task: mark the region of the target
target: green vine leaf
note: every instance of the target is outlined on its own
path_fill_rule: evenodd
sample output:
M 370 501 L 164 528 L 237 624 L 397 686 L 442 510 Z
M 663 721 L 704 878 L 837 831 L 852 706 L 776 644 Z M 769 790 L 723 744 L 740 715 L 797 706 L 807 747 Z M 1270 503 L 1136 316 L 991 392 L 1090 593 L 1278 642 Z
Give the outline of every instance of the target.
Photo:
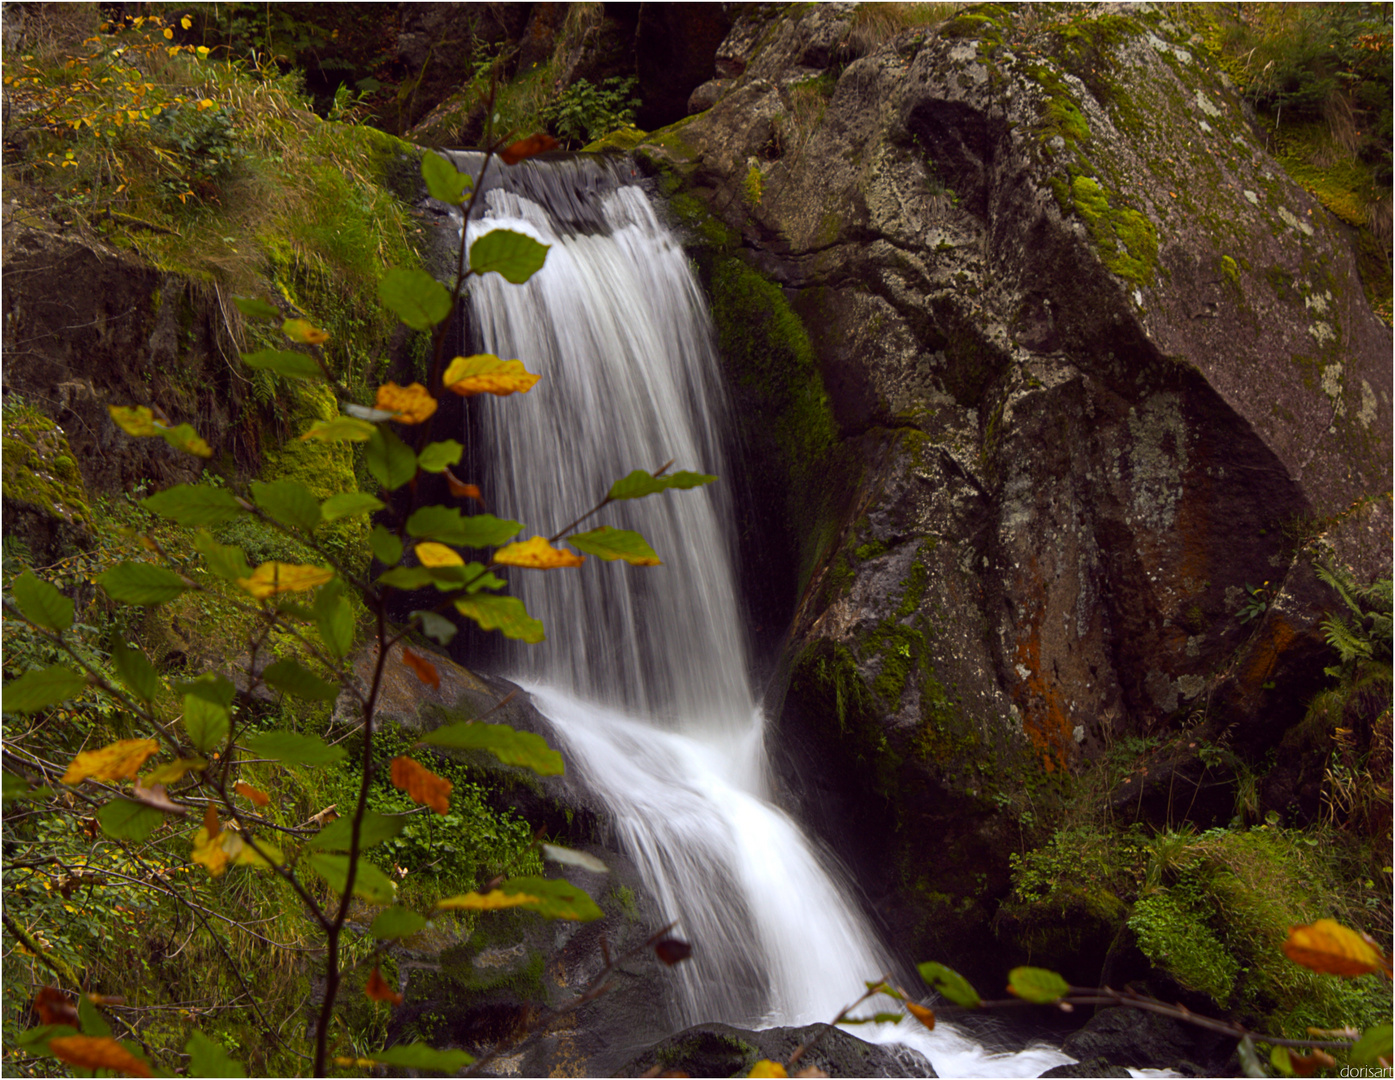
M 512 284 L 522 284 L 543 267 L 549 247 L 522 233 L 500 228 L 487 232 L 471 245 L 469 253 L 470 268 L 477 274 L 497 272 Z
M 457 599 L 454 604 L 458 612 L 476 622 L 484 630 L 499 630 L 507 637 L 533 644 L 545 640 L 544 624 L 528 615 L 522 601 L 514 597 L 478 593 Z
M 326 378 L 324 372 L 314 357 L 307 354 L 288 350 L 265 349 L 257 352 L 241 354 L 241 358 L 247 366 L 257 370 L 265 370 L 283 377 L 312 381 L 322 381 Z
M 452 305 L 451 293 L 425 270 L 395 268 L 390 270 L 380 282 L 378 292 L 383 303 L 396 314 L 403 323 L 416 330 L 427 330 L 444 320 L 450 312 Z
M 27 569 L 14 580 L 11 586 L 13 598 L 21 614 L 32 623 L 45 629 L 61 632 L 72 626 L 74 614 L 74 602 L 49 583 L 40 579 Z
M 46 668 L 31 671 L 4 684 L 1 708 L 6 712 L 28 713 L 40 710 L 77 696 L 87 687 L 87 681 L 84 676 L 63 665 L 53 665 Z

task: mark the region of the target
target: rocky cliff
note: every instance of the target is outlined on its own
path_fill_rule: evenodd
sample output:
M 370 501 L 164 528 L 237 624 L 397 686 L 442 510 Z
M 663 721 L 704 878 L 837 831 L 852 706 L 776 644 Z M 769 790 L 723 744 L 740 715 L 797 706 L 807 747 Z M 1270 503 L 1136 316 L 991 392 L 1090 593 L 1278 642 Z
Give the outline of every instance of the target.
M 856 867 L 899 939 L 924 955 L 964 955 L 965 931 L 982 930 L 1006 884 L 1007 854 L 1071 788 L 1061 780 L 1128 737 L 1189 727 L 1201 735 L 1225 732 L 1253 759 L 1276 746 L 1322 678 L 1320 616 L 1333 600 L 1312 581 L 1312 542 L 1368 578 L 1389 572 L 1391 335 L 1366 302 L 1347 231 L 1270 159 L 1234 87 L 1167 11 L 1111 5 L 1057 11 L 984 5 L 871 42 L 858 30 L 853 4 L 788 11 L 747 10 L 717 53 L 717 77 L 693 93 L 693 116 L 654 135 L 635 152 L 669 191 L 710 281 L 722 341 L 745 412 L 745 440 L 793 480 L 780 516 L 791 532 L 793 618 L 770 690 L 774 740 L 803 775 L 803 809 Z M 1300 813 L 1292 779 L 1274 778 L 1265 806 Z M 1261 619 L 1240 620 L 1253 589 L 1269 598 Z M 1183 751 L 1167 768 L 1194 780 L 1201 767 Z M 754 326 L 760 347 L 733 347 Z

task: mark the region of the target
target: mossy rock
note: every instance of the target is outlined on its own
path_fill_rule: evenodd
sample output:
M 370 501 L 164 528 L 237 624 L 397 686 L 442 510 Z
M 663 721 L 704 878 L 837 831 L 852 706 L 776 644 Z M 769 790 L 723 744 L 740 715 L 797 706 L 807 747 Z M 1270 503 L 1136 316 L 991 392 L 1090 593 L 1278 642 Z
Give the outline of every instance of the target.
M 6 408 L 3 421 L 3 488 L 7 538 L 13 537 L 23 542 L 38 561 L 45 562 L 73 547 L 90 544 L 95 527 L 83 479 L 64 431 L 53 420 L 30 408 Z

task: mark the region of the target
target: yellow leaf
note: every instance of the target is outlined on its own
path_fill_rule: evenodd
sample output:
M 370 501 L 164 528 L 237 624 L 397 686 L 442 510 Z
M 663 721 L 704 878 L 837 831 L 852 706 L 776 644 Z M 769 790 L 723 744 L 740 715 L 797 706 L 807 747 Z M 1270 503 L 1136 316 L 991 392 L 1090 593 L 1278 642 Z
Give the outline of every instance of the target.
M 196 833 L 193 840 L 193 850 L 190 857 L 192 861 L 205 866 L 212 877 L 221 876 L 230 860 L 242 855 L 243 839 L 231 830 L 221 830 L 216 835 L 210 836 L 206 828 L 201 827 Z
M 416 545 L 414 550 L 422 566 L 429 567 L 438 567 L 464 565 L 464 560 L 460 555 L 448 546 L 434 542 L 423 542 Z
M 283 332 L 294 341 L 306 344 L 319 345 L 330 339 L 329 333 L 315 326 L 306 319 L 288 319 L 283 322 Z
M 306 591 L 328 582 L 335 576 L 332 570 L 311 565 L 290 564 L 278 562 L 266 562 L 258 566 L 250 577 L 238 579 L 239 586 L 259 600 L 279 593 Z
M 185 14 L 180 20 L 181 29 L 188 30 L 192 27 L 192 18 Z
M 173 45 L 166 48 L 168 56 L 172 57 L 179 54 L 182 51 L 180 46 L 176 45 Z
M 200 57 L 205 57 L 209 55 L 210 51 L 208 47 L 202 45 L 197 47 L 197 52 Z
M 172 39 L 174 35 L 173 34 L 173 30 L 170 28 L 165 28 L 162 32 L 164 37 L 167 39 Z
M 457 357 L 452 360 L 443 377 L 444 386 L 460 396 L 473 396 L 483 393 L 506 396 L 515 392 L 527 392 L 539 381 L 540 376 L 528 373 L 520 360 L 503 360 L 488 353 L 467 357 Z
M 788 1075 L 784 1066 L 777 1062 L 764 1059 L 757 1062 L 747 1076 L 753 1078 L 782 1078 Z
M 259 869 L 268 868 L 272 865 L 281 865 L 284 861 L 284 857 L 279 849 L 268 843 L 261 837 L 257 837 L 256 844 L 266 856 L 265 858 L 252 844 L 237 836 L 237 851 L 231 856 L 237 865 L 244 865 Z M 228 833 L 227 835 L 236 836 L 236 834 Z
M 166 785 L 174 783 L 181 779 L 187 772 L 204 769 L 208 764 L 206 759 L 200 758 L 187 759 L 180 758 L 173 761 L 162 764 L 156 767 L 144 776 L 140 778 L 140 782 L 147 787 L 159 784 Z
M 210 99 L 205 98 L 198 101 L 196 106 L 199 111 L 205 110 L 214 106 L 214 102 Z
M 465 894 L 444 899 L 437 902 L 436 907 L 447 910 L 457 909 L 468 910 L 489 910 L 500 909 L 527 904 L 536 904 L 542 902 L 541 898 L 524 893 L 505 894 L 500 890 L 496 889 L 484 895 L 474 891 Z
M 437 402 L 422 384 L 415 382 L 405 387 L 398 386 L 394 381 L 378 387 L 375 405 L 379 410 L 395 413 L 394 420 L 406 424 L 416 424 L 426 421 L 437 409 Z
M 147 407 L 127 407 L 108 405 L 108 411 L 114 422 L 126 433 L 133 436 L 152 436 L 157 433 L 152 410 Z
M 53 1055 L 68 1064 L 87 1069 L 107 1069 L 123 1073 L 128 1076 L 151 1077 L 152 1073 L 147 1065 L 128 1051 L 112 1038 L 81 1035 L 68 1035 L 50 1039 L 48 1045 Z
M 1295 962 L 1317 972 L 1352 977 L 1390 970 L 1389 961 L 1384 958 L 1379 948 L 1359 934 L 1330 919 L 1321 919 L 1310 925 L 1290 927 L 1288 938 L 1282 946 L 1286 955 Z
M 81 752 L 73 759 L 63 777 L 63 782 L 72 785 L 79 784 L 89 777 L 105 781 L 111 781 L 134 778 L 145 761 L 159 750 L 159 744 L 153 739 L 120 740 L 98 750 Z
M 580 566 L 585 558 L 565 549 L 553 548 L 542 536 L 535 536 L 528 541 L 512 543 L 496 551 L 494 555 L 494 561 L 501 564 L 528 568 L 547 569 Z

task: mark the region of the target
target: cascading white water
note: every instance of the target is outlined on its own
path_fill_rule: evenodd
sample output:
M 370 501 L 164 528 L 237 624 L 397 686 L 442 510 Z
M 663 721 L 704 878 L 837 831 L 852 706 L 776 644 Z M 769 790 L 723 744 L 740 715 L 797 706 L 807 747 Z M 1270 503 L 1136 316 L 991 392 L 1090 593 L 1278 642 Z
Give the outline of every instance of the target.
M 828 1021 L 893 964 L 836 870 L 787 815 L 772 804 L 760 713 L 751 686 L 733 566 L 730 497 L 720 484 L 612 505 L 591 522 L 640 530 L 665 562 L 661 567 L 638 568 L 589 560 L 581 569 L 513 573 L 510 588 L 547 627 L 547 642 L 509 654 L 511 668 L 609 806 L 615 830 L 666 914 L 695 945 L 694 958 L 675 969 L 681 984 L 675 1025 L 717 1020 L 751 1028 Z M 520 360 L 543 379 L 527 396 L 482 402 L 481 443 L 500 509 L 547 536 L 598 501 L 614 480 L 637 468 L 675 467 L 726 475 L 721 444 L 726 409 L 706 306 L 681 250 L 637 187 L 623 185 L 600 163 L 576 161 L 518 167 L 533 179 L 488 192 L 486 217 L 469 223 L 472 236 L 497 226 L 527 232 L 551 246 L 545 268 L 521 287 L 489 274 L 471 287 L 471 331 L 480 350 Z M 949 1028 L 907 1030 L 907 1024 L 856 1029 L 863 1039 L 903 1042 L 925 1053 L 941 1076 L 1033 1076 L 1070 1058 L 1047 1048 L 996 1055 Z M 538 201 L 549 186 L 566 190 L 561 210 Z

